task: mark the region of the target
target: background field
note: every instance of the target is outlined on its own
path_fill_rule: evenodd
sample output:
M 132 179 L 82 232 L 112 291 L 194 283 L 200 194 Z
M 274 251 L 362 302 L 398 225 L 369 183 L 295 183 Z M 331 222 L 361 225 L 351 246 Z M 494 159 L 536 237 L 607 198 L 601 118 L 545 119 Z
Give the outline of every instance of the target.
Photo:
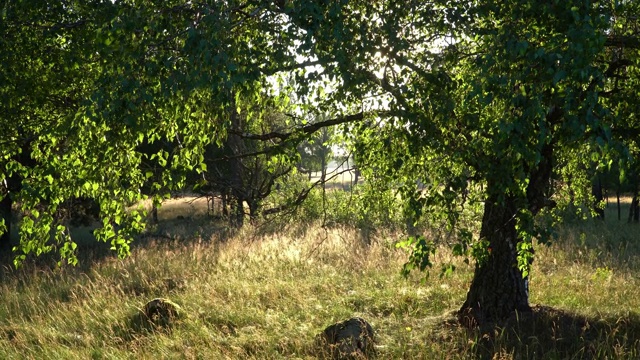
M 236 233 L 224 232 L 224 227 L 202 216 L 202 203 L 187 198 L 169 201 L 160 211 L 161 224 L 134 246 L 132 256 L 124 260 L 116 259 L 99 246 L 85 247 L 78 267 L 54 268 L 46 258 L 29 262 L 18 270 L 3 269 L 0 285 L 0 359 L 310 359 L 319 354 L 313 338 L 328 325 L 356 315 L 369 320 L 376 331 L 378 356 L 382 359 L 460 359 L 481 357 L 499 359 L 637 359 L 640 355 L 640 242 L 638 226 L 617 221 L 613 207 L 608 208 L 606 222 L 580 221 L 560 229 L 556 243 L 549 247 L 538 246 L 531 281 L 531 302 L 536 305 L 533 319 L 514 320 L 511 326 L 490 335 L 457 327 L 452 314 L 462 303 L 474 269 L 440 248 L 429 276 L 414 274 L 406 280 L 398 274 L 407 254 L 394 246 L 404 235 L 377 230 L 372 245 L 364 245 L 356 229 L 344 228 L 323 229 L 314 223 L 267 236 L 258 228 L 247 228 Z M 140 325 L 138 313 L 147 301 L 155 297 L 167 297 L 182 306 L 182 317 L 169 328 L 155 329 Z M 440 267 L 452 263 L 458 267 L 453 274 L 441 277 Z

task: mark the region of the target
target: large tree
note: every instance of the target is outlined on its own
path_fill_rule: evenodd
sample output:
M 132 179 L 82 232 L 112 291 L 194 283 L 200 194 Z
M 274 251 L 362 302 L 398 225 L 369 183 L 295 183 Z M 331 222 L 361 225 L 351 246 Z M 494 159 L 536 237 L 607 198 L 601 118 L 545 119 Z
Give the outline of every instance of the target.
M 542 235 L 535 218 L 552 205 L 564 201 L 552 184 L 561 183 L 571 188 L 571 201 L 589 200 L 591 170 L 621 155 L 638 133 L 637 110 L 638 55 L 637 4 L 631 1 L 525 0 L 490 1 L 238 0 L 199 2 L 97 1 L 65 2 L 56 7 L 40 1 L 6 1 L 1 10 L 2 44 L 0 138 L 2 149 L 0 180 L 17 186 L 4 186 L 0 196 L 21 204 L 21 253 L 46 251 L 50 233 L 65 234 L 65 227 L 51 216 L 62 201 L 78 196 L 98 199 L 104 226 L 97 235 L 126 253 L 132 232 L 141 228 L 141 214 L 124 210 L 138 199 L 148 177 L 141 163 L 152 161 L 166 168 L 156 188 L 182 185 L 186 169 L 202 169 L 204 147 L 230 139 L 238 152 L 243 138 L 268 142 L 270 148 L 295 147 L 320 128 L 346 123 L 357 142 L 356 157 L 364 172 L 399 188 L 413 213 L 447 223 L 459 236 L 455 252 L 476 257 L 476 271 L 460 315 L 469 324 L 490 324 L 508 317 L 515 310 L 529 310 L 527 276 L 533 256 L 532 238 Z M 336 114 L 327 120 L 260 134 L 239 133 L 238 119 L 260 124 L 270 110 L 286 109 L 290 116 L 311 112 Z M 470 201 L 479 201 L 484 208 L 479 231 L 475 233 L 458 221 Z M 161 150 L 146 159 L 139 146 L 161 140 L 179 144 L 172 153 Z M 59 236 L 63 256 L 74 246 L 71 238 Z M 415 244 L 417 253 L 427 254 L 423 238 Z M 422 267 L 429 259 L 414 256 Z
M 551 1 L 542 3 L 531 1 L 480 2 L 457 4 L 449 2 L 441 7 L 443 36 L 439 36 L 433 23 L 417 34 L 437 41 L 426 47 L 414 33 L 395 31 L 408 28 L 415 31 L 416 16 L 427 23 L 438 16 L 429 16 L 434 4 L 408 6 L 406 26 L 394 26 L 389 38 L 396 39 L 382 51 L 392 60 L 380 82 L 382 88 L 391 87 L 392 107 L 400 111 L 399 121 L 384 121 L 376 131 L 363 130 L 367 163 L 384 164 L 391 180 L 404 179 L 403 191 L 418 212 L 446 218 L 453 229 L 461 230 L 456 252 L 473 254 L 476 259 L 475 274 L 459 316 L 467 324 L 491 324 L 509 317 L 513 312 L 530 310 L 527 277 L 533 257 L 532 238 L 545 239 L 544 230 L 536 226 L 536 215 L 568 199 L 555 194 L 554 180 L 571 188 L 573 202 L 588 202 L 592 170 L 615 158 L 612 152 L 623 148 L 636 138 L 637 128 L 629 122 L 637 110 L 616 111 L 613 106 L 637 104 L 637 94 L 631 85 L 637 81 L 634 68 L 638 62 L 637 33 L 618 33 L 621 19 L 628 19 L 635 3 L 617 4 L 609 2 Z M 459 215 L 467 204 L 467 193 L 481 188 L 484 210 L 479 233 L 475 236 L 460 226 Z M 412 175 L 426 184 L 426 190 L 417 191 Z M 424 242 L 416 241 L 416 251 L 425 255 Z M 414 258 L 418 266 L 426 262 L 422 256 Z M 394 9 L 388 13 L 401 14 L 402 9 Z

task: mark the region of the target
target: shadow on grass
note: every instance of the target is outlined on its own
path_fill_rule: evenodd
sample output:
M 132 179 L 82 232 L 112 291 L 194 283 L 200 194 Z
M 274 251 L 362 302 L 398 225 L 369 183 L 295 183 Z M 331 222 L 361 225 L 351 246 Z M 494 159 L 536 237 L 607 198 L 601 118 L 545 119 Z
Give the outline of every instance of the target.
M 550 307 L 538 305 L 533 307 L 530 313 L 520 313 L 513 316 L 501 327 L 496 327 L 493 331 L 485 332 L 478 330 L 465 330 L 453 318 L 441 323 L 442 334 L 450 334 L 441 337 L 440 341 L 452 341 L 450 330 L 468 339 L 466 343 L 462 341 L 458 343 L 457 350 L 462 354 L 467 354 L 479 359 L 640 359 L 640 314 L 632 313 L 619 317 L 593 318 Z
M 145 231 L 135 236 L 130 246 L 132 252 L 140 248 L 149 248 L 160 246 L 170 248 L 177 248 L 196 243 L 224 242 L 235 235 L 235 230 L 228 227 L 224 220 L 215 219 L 204 214 L 191 217 L 178 216 L 174 219 L 164 220 L 156 225 L 148 225 Z M 111 244 L 98 241 L 92 232 L 99 226 L 99 225 L 75 227 L 70 229 L 72 237 L 77 244 L 78 270 L 85 271 L 97 262 L 111 258 L 117 258 L 117 253 L 111 249 Z M 60 258 L 59 253 L 55 250 L 39 255 L 29 254 L 21 267 L 36 269 L 55 269 Z M 16 253 L 11 252 L 11 247 L 19 245 L 19 238 L 17 234 L 12 234 L 11 243 L 0 248 L 0 282 L 4 276 L 15 272 L 13 261 Z

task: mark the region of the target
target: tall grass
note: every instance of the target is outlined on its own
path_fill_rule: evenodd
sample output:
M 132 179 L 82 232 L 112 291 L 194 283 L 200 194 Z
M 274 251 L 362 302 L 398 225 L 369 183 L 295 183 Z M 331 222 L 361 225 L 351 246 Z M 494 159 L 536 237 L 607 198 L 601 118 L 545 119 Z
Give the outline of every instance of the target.
M 265 236 L 249 229 L 225 237 L 197 229 L 205 224 L 195 221 L 185 225 L 185 235 L 173 240 L 151 238 L 135 247 L 131 257 L 124 260 L 102 255 L 82 258 L 79 267 L 52 268 L 30 263 L 17 270 L 3 270 L 0 285 L 0 359 L 252 359 L 313 358 L 319 353 L 314 344 L 315 336 L 330 324 L 356 315 L 367 319 L 376 331 L 378 356 L 382 359 L 461 359 L 472 358 L 519 359 L 610 358 L 631 359 L 640 358 L 640 276 L 638 226 L 610 221 L 600 224 L 591 221 L 560 230 L 558 241 L 549 247 L 538 246 L 531 279 L 531 301 L 539 305 L 529 319 L 514 319 L 512 325 L 489 335 L 457 327 L 452 314 L 462 303 L 474 269 L 442 248 L 437 254 L 434 269 L 426 280 L 423 273 L 404 279 L 398 274 L 407 255 L 393 245 L 402 234 L 378 236 L 366 245 L 357 231 L 349 228 L 324 229 L 310 224 L 305 233 L 285 232 Z M 182 307 L 182 315 L 168 328 L 155 328 L 140 323 L 140 309 L 154 297 L 168 297 Z M 440 277 L 439 266 L 453 262 L 458 268 L 452 275 Z

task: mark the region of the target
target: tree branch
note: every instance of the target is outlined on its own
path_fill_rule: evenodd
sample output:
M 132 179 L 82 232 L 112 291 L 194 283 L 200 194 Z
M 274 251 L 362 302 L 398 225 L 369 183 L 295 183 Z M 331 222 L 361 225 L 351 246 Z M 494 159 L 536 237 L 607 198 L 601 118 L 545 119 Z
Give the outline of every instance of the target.
M 343 117 L 331 119 L 307 125 L 287 133 L 277 132 L 273 132 L 262 134 L 243 133 L 238 131 L 230 131 L 228 132 L 246 139 L 266 141 L 268 140 L 279 139 L 285 141 L 294 135 L 301 134 L 310 134 L 324 127 L 332 126 L 361 120 L 364 119 L 364 113 L 360 112 L 352 115 L 347 115 Z
M 611 35 L 606 38 L 605 45 L 607 47 L 616 47 L 636 49 L 640 49 L 640 39 L 638 36 L 618 35 Z
M 280 67 L 276 67 L 271 69 L 266 69 L 262 70 L 263 74 L 268 75 L 273 75 L 280 72 L 286 72 L 300 69 L 312 66 L 321 65 L 328 63 L 330 61 L 314 60 L 313 60 L 292 64 Z
M 278 206 L 273 208 L 267 209 L 262 212 L 262 215 L 270 215 L 278 213 L 285 210 L 294 208 L 302 204 L 302 203 L 308 196 L 311 190 L 320 185 L 325 184 L 344 173 L 354 170 L 354 168 L 348 168 L 338 172 L 334 172 L 331 176 L 323 180 L 321 179 L 311 184 L 311 186 L 307 188 L 302 190 L 298 195 L 292 202 Z

